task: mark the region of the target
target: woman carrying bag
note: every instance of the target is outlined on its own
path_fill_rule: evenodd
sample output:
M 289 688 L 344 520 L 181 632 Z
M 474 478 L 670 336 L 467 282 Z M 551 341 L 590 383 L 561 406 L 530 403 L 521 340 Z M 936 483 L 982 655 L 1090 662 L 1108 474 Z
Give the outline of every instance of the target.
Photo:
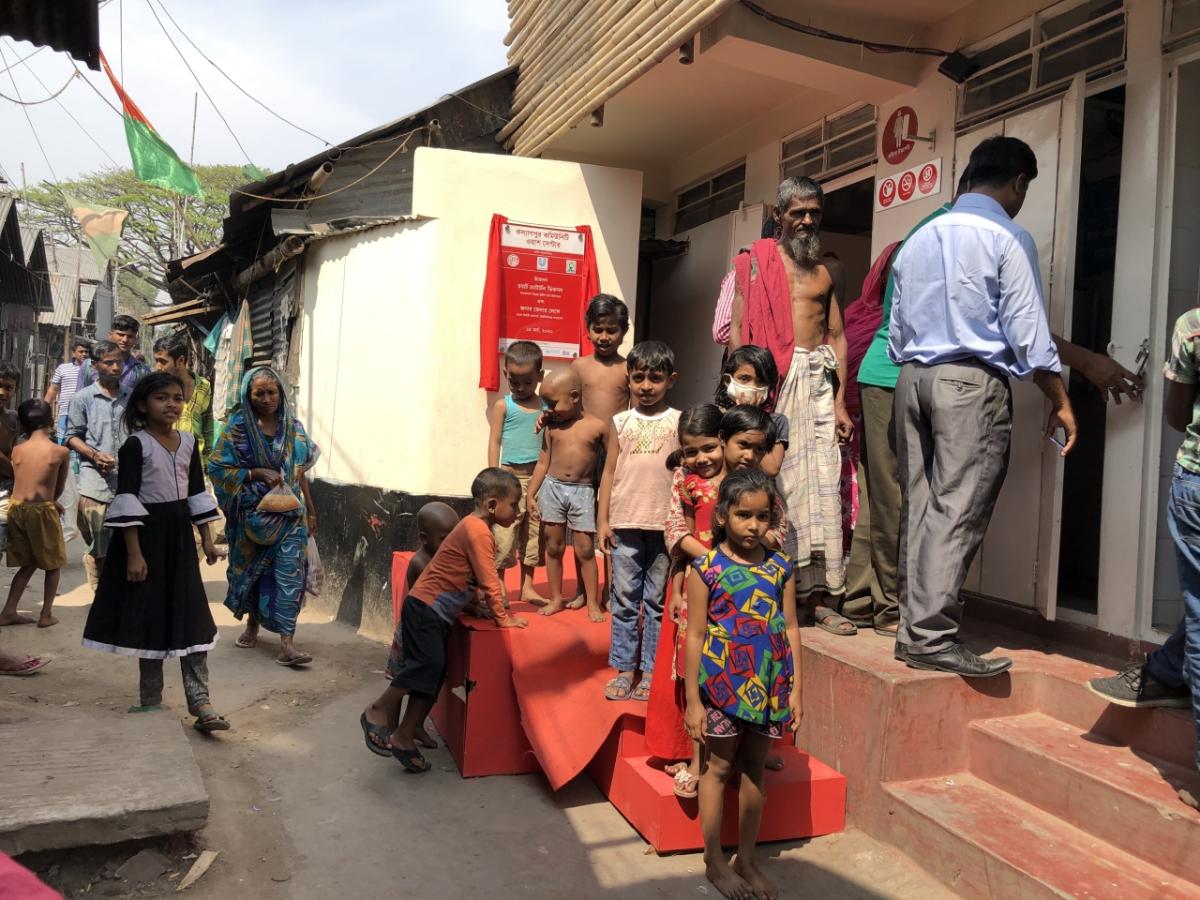
M 209 459 L 207 470 L 226 518 L 229 547 L 228 588 L 225 604 L 239 620 L 246 614 L 249 622 L 235 644 L 246 649 L 256 646 L 260 627 L 280 635 L 281 645 L 275 662 L 288 667 L 308 664 L 313 658 L 294 647 L 295 627 L 305 591 L 307 543 L 317 527 L 306 476 L 320 453 L 291 411 L 279 376 L 270 367 L 258 367 L 244 375 L 237 404 Z

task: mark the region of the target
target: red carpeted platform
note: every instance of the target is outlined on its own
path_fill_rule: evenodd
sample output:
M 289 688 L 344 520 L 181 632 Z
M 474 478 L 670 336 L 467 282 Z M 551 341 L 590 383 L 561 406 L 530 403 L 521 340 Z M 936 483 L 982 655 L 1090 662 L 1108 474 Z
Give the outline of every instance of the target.
M 613 673 L 607 666 L 609 623 L 591 623 L 584 609 L 544 618 L 528 605 L 514 601 L 512 610 L 530 620 L 528 629 L 502 631 L 489 622 L 464 618 L 452 634 L 446 683 L 432 717 L 464 777 L 542 771 L 555 791 L 585 770 L 629 822 L 659 853 L 702 848 L 696 803 L 676 798 L 661 762 L 648 756 L 643 739 L 646 704 L 635 701 L 612 702 L 603 698 L 604 685 Z M 770 796 L 760 832 L 760 840 L 786 840 L 832 833 L 845 827 L 845 777 L 793 746 L 780 746 L 785 762 L 783 771 L 767 773 Z M 393 585 L 402 585 L 407 558 L 393 562 Z M 728 815 L 725 841 L 736 844 L 735 816 Z M 517 597 L 516 572 L 510 569 L 510 596 Z M 730 789 L 727 810 L 736 813 L 736 793 Z

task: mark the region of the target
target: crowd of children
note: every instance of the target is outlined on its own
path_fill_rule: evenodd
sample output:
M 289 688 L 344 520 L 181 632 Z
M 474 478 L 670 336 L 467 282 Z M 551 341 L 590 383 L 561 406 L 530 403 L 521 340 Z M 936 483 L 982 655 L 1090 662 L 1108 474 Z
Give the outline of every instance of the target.
M 461 521 L 445 504 L 428 504 L 418 515 L 419 550 L 408 567 L 406 591 L 388 665 L 389 686 L 359 718 L 367 748 L 380 756 L 394 756 L 412 773 L 430 769 L 419 748 L 436 746 L 422 726 L 443 683 L 450 625 L 463 610 L 490 616 L 504 628 L 528 624 L 507 611 L 504 570 L 520 565 L 520 597 L 548 616 L 585 608 L 592 623 L 610 620 L 608 701 L 647 701 L 647 750 L 664 762 L 679 797 L 699 800 L 707 876 L 728 897 L 774 897 L 777 891 L 756 865 L 754 844 L 764 800 L 764 768 L 782 765 L 770 742 L 797 728 L 800 719 L 799 634 L 794 566 L 784 551 L 790 529 L 777 479 L 788 440 L 788 420 L 771 411 L 770 390 L 777 380 L 775 360 L 763 347 L 744 346 L 726 356 L 713 402 L 678 411 L 669 405 L 669 392 L 679 376 L 671 348 L 657 340 L 637 343 L 624 358 L 619 349 L 630 325 L 626 306 L 604 293 L 590 300 L 585 318 L 592 353 L 546 373 L 538 345 L 522 340 L 508 346 L 502 367 L 510 392 L 491 407 L 487 465 L 472 484 L 473 512 Z M 739 849 L 731 864 L 719 844 L 725 786 L 739 772 Z M 564 589 L 564 554 L 568 544 L 574 551 L 578 589 L 574 596 Z M 548 597 L 534 588 L 535 569 L 545 562 Z M 600 572 L 607 565 L 608 597 L 600 594 Z

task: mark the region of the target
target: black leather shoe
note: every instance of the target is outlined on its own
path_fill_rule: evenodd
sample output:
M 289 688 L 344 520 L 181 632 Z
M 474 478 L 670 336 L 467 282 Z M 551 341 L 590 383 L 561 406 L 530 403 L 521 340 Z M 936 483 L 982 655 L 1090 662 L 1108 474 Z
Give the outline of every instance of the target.
M 1008 670 L 1012 665 L 1012 659 L 1005 657 L 984 658 L 974 653 L 961 644 L 956 644 L 945 650 L 930 654 L 915 654 L 906 648 L 903 652 L 903 660 L 910 668 L 945 672 L 966 677 L 988 677 L 1000 674 Z M 898 646 L 897 653 L 901 652 Z

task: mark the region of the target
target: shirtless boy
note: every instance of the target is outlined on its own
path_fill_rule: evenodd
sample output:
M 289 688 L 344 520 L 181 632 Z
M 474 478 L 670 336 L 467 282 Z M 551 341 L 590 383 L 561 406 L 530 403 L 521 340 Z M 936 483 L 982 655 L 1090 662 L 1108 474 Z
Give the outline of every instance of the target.
M 71 454 L 54 440 L 55 417 L 50 405 L 37 398 L 22 402 L 18 411 L 19 421 L 29 440 L 13 449 L 12 458 L 15 480 L 9 513 L 8 540 L 8 566 L 19 568 L 13 579 L 5 606 L 0 614 L 0 625 L 31 624 L 32 619 L 17 613 L 17 606 L 24 591 L 37 568 L 45 571 L 43 604 L 37 627 L 49 627 L 59 622 L 51 613 L 66 555 L 58 500 L 64 488 Z
M 577 358 L 571 365 L 581 379 L 583 410 L 607 423 L 615 414 L 628 409 L 630 398 L 625 358 L 618 353 L 620 346 L 628 331 L 629 325 L 628 309 L 622 301 L 608 294 L 598 294 L 589 301 L 585 316 L 588 337 L 594 348 L 594 354 Z
M 546 408 L 543 448 L 529 485 L 528 508 L 541 519 L 551 599 L 539 612 L 543 615 L 553 615 L 565 609 L 576 609 L 586 604 L 591 622 L 603 622 L 605 618 L 598 595 L 598 575 L 595 557 L 596 503 L 594 481 L 599 472 L 600 452 L 608 432 L 608 422 L 584 410 L 582 402 L 583 385 L 577 370 L 573 367 L 551 373 L 542 381 L 541 396 Z M 563 598 L 563 560 L 567 527 L 573 532 L 573 547 L 581 572 L 584 596 L 566 603 Z
M 788 417 L 791 439 L 779 476 L 790 521 L 795 525 L 785 549 L 795 564 L 797 601 L 810 599 L 815 624 L 836 634 L 853 634 L 857 628 L 822 601 L 825 596 L 840 596 L 845 590 L 839 493 L 841 461 L 838 443 L 848 441 L 853 429 L 843 398 L 846 375 L 846 345 L 840 308 L 842 273 L 839 265 L 821 257 L 819 233 L 823 212 L 823 190 L 810 178 L 787 178 L 779 187 L 775 216 L 779 229 L 778 240 L 757 240 L 749 252 L 735 259 L 735 285 L 728 344 L 730 350 L 749 343 L 769 348 L 780 372 L 775 411 Z M 756 333 L 756 323 L 776 321 L 782 313 L 791 319 L 791 340 L 770 329 Z M 811 506 L 819 507 L 819 522 L 806 527 Z

